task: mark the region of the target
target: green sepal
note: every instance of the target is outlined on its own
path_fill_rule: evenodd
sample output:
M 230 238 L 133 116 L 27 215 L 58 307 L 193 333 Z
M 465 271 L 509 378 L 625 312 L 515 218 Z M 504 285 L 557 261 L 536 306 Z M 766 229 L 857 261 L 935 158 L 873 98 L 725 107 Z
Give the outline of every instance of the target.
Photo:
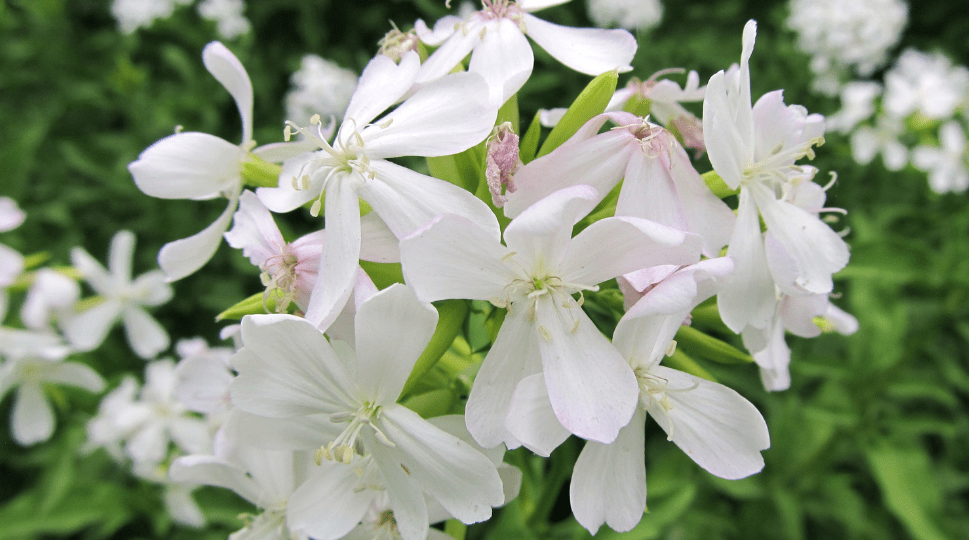
M 520 138 L 519 145 L 519 158 L 525 164 L 529 163 L 535 158 L 541 133 L 540 113 L 536 113 L 527 130 Z
M 467 529 L 467 525 L 456 519 L 450 519 L 445 522 L 445 528 L 444 530 L 445 534 L 456 540 L 465 540 Z
M 379 263 L 360 260 L 359 264 L 372 280 L 377 288 L 382 290 L 395 283 L 404 283 L 404 279 L 402 273 L 402 268 L 400 263 Z
M 47 262 L 51 257 L 50 253 L 46 252 L 40 252 L 25 256 L 23 261 L 25 270 L 31 270 Z
M 519 111 L 517 97 L 517 93 L 508 99 L 501 107 L 498 112 L 495 124 L 497 126 L 505 122 L 511 122 L 514 133 L 518 134 L 520 133 L 519 128 Z
M 634 94 L 626 103 L 622 111 L 628 112 L 640 117 L 644 118 L 650 114 L 651 110 L 651 100 L 648 99 L 638 94 Z
M 418 382 L 438 361 L 449 348 L 461 331 L 466 316 L 469 310 L 468 302 L 464 300 L 445 300 L 436 303 L 439 317 L 435 331 L 430 341 L 424 351 L 417 360 L 403 388 L 401 395 L 406 395 Z
M 587 121 L 603 112 L 615 93 L 618 80 L 618 71 L 612 71 L 602 74 L 593 79 L 572 104 L 562 118 L 549 134 L 536 157 L 544 156 L 560 146 L 580 129 Z
M 36 278 L 36 271 L 31 271 L 21 274 L 8 288 L 8 290 L 18 292 L 27 290 L 33 283 Z M 72 267 L 50 267 L 48 268 L 77 281 L 83 278 L 79 270 Z M 25 268 L 30 269 L 42 264 L 47 258 L 48 253 L 42 253 L 29 256 L 25 258 Z M 29 260 L 33 257 L 37 257 L 43 255 L 43 259 L 39 258 L 33 261 Z
M 402 400 L 401 404 L 415 412 L 425 419 L 449 414 L 455 401 L 455 395 L 450 389 L 444 388 L 432 390 L 419 394 L 409 396 Z
M 740 189 L 732 189 L 726 185 L 722 178 L 716 171 L 712 170 L 703 174 L 702 177 L 706 184 L 717 197 L 722 199 L 729 196 L 738 194 Z
M 701 378 L 713 382 L 718 382 L 715 377 L 697 363 L 685 353 L 677 349 L 673 354 L 663 360 L 663 365 L 670 368 L 676 369 Z
M 678 348 L 690 354 L 720 363 L 729 364 L 737 364 L 750 363 L 754 361 L 751 356 L 727 343 L 702 332 L 690 326 L 683 326 L 677 332 L 675 338 Z
M 278 165 L 268 162 L 250 153 L 248 160 L 242 164 L 242 176 L 244 184 L 249 187 L 279 187 L 279 177 L 282 171 L 282 167 Z
M 499 330 L 507 314 L 507 309 L 503 308 L 494 308 L 489 314 L 485 322 L 485 326 L 491 338 L 492 345 L 496 341 Z
M 274 313 L 276 306 L 276 299 L 283 295 L 282 290 L 275 290 L 271 293 L 267 297 L 264 292 L 257 293 L 239 302 L 217 315 L 215 321 L 230 320 L 238 320 L 242 318 L 246 315 Z

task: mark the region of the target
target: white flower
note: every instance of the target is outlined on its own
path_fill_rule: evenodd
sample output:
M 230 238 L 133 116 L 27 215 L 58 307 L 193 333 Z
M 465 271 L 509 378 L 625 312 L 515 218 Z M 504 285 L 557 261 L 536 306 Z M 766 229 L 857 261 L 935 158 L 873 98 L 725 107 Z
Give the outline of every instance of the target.
M 430 424 L 405 407 L 395 403 L 414 364 L 434 332 L 438 314 L 430 305 L 419 302 L 405 285 L 396 284 L 362 302 L 355 316 L 356 349 L 336 340 L 332 346 L 311 322 L 288 315 L 247 316 L 243 321 L 242 335 L 245 346 L 231 361 L 240 374 L 229 387 L 234 406 L 248 414 L 230 418 L 229 432 L 239 443 L 307 450 L 317 448 L 317 459 L 328 472 L 307 480 L 290 501 L 287 519 L 291 530 L 302 530 L 321 540 L 342 537 L 360 521 L 378 492 L 386 491 L 399 533 L 406 540 L 424 539 L 428 529 L 428 514 L 422 491 L 438 501 L 449 513 L 467 524 L 490 518 L 492 508 L 504 500 L 500 478 L 490 460 L 465 443 Z
M 914 49 L 906 49 L 900 56 L 893 68 L 885 74 L 885 89 L 883 104 L 889 114 L 898 118 L 904 118 L 917 111 L 929 119 L 941 119 L 949 117 L 959 108 L 966 104 L 966 97 L 969 92 L 969 69 L 963 66 L 953 66 L 951 60 L 941 53 L 928 54 Z
M 190 340 L 181 340 L 176 345 L 176 350 L 181 358 L 175 369 L 176 381 L 173 391 L 175 398 L 189 410 L 206 415 L 211 429 L 215 429 L 221 426 L 231 407 L 228 391 L 228 386 L 234 378 L 234 374 L 229 365 L 229 357 L 234 353 L 233 349 L 225 347 L 210 347 L 201 337 Z
M 21 309 L 21 319 L 26 327 L 36 330 L 50 329 L 52 320 L 60 322 L 71 318 L 75 304 L 80 296 L 80 288 L 75 280 L 57 271 L 47 268 L 43 268 L 34 272 L 34 278 Z
M 64 331 L 72 345 L 81 350 L 91 350 L 100 345 L 113 325 L 119 318 L 123 321 L 129 344 L 138 355 L 146 359 L 153 358 L 169 347 L 169 338 L 164 328 L 145 311 L 144 307 L 157 306 L 167 302 L 172 296 L 173 292 L 160 271 L 152 271 L 132 280 L 132 258 L 134 253 L 135 237 L 130 231 L 120 231 L 113 237 L 109 253 L 109 272 L 80 246 L 71 251 L 73 264 L 99 296 L 99 303 L 62 321 Z
M 487 87 L 479 75 L 464 73 L 451 75 L 424 87 L 379 121 L 373 119 L 409 92 L 420 67 L 417 53 L 407 52 L 399 65 L 384 55 L 377 55 L 365 69 L 332 145 L 326 141 L 318 116 L 314 117 L 316 129 L 299 128 L 301 132 L 318 145 L 320 151 L 302 156 L 286 163 L 277 188 L 259 188 L 256 194 L 268 209 L 275 212 L 287 212 L 316 199 L 311 209 L 313 216 L 321 212 L 325 193 L 326 240 L 320 264 L 320 278 L 316 282 L 306 314 L 307 319 L 325 329 L 339 314 L 351 291 L 361 248 L 360 198 L 364 199 L 397 238 L 403 237 L 441 213 L 456 212 L 482 224 L 494 223 L 493 214 L 486 204 L 467 191 L 453 184 L 412 171 L 389 161 L 393 157 L 450 155 L 464 150 L 482 141 L 493 128 L 497 109 L 487 104 Z
M 401 242 L 401 257 L 405 280 L 425 302 L 451 298 L 488 300 L 498 307 L 508 307 L 508 314 L 477 376 L 466 409 L 469 430 L 483 447 L 492 447 L 505 441 L 511 448 L 519 443 L 506 429 L 507 420 L 517 413 L 509 409 L 516 386 L 529 375 L 541 374 L 555 413 L 562 425 L 575 435 L 610 443 L 633 412 L 636 392 L 635 380 L 627 364 L 571 296 L 584 290 L 598 290 L 597 284 L 627 272 L 652 265 L 692 263 L 699 258 L 701 238 L 642 219 L 622 217 L 598 220 L 572 239 L 572 227 L 593 208 L 600 197 L 592 187 L 583 185 L 562 189 L 529 207 L 510 223 L 503 234 L 507 248 L 499 243 L 498 235 L 453 214 L 442 216 Z
M 897 171 L 902 169 L 909 163 L 909 151 L 899 139 L 906 129 L 901 120 L 887 115 L 879 115 L 874 126 L 863 125 L 857 128 L 851 137 L 852 156 L 858 164 L 867 165 L 880 153 L 885 167 L 891 171 Z
M 197 7 L 199 15 L 217 23 L 217 31 L 222 39 L 234 39 L 249 32 L 251 25 L 243 14 L 245 6 L 243 0 L 203 0 Z
M 861 75 L 868 76 L 885 62 L 889 50 L 898 42 L 908 17 L 908 4 L 902 0 L 856 0 L 849 2 L 838 0 L 792 0 L 787 25 L 798 33 L 798 47 L 803 51 L 814 56 L 810 67 L 819 78 L 814 87 L 829 94 L 837 93 L 839 80 L 851 67 Z
M 515 175 L 516 191 L 508 196 L 508 202 L 504 207 L 506 216 L 514 217 L 540 199 L 561 188 L 582 184 L 591 184 L 598 192 L 597 203 L 619 183 L 623 181 L 616 207 L 616 215 L 644 218 L 681 230 L 697 234 L 704 238 L 704 254 L 715 257 L 727 243 L 733 228 L 734 218 L 732 211 L 711 192 L 693 166 L 686 152 L 669 131 L 627 112 L 611 112 L 594 117 L 566 142 L 554 151 L 529 163 Z M 596 134 L 608 119 L 618 126 L 601 134 Z
M 47 440 L 53 434 L 55 419 L 54 413 L 44 394 L 43 386 L 49 384 L 73 386 L 92 392 L 100 392 L 104 387 L 104 382 L 100 375 L 88 366 L 77 362 L 63 362 L 69 351 L 57 336 L 51 333 L 0 328 L 0 354 L 4 359 L 0 369 L 0 398 L 13 388 L 18 388 L 12 411 L 11 426 L 14 439 L 21 445 L 30 445 Z
M 605 109 L 608 112 L 623 110 L 629 100 L 635 97 L 647 101 L 650 119 L 654 119 L 671 130 L 675 129 L 681 137 L 685 146 L 696 149 L 701 153 L 706 149 L 703 139 L 702 124 L 698 118 L 683 107 L 680 103 L 700 101 L 704 98 L 706 87 L 699 87 L 699 75 L 694 71 L 688 72 L 686 85 L 682 89 L 678 84 L 668 79 L 657 79 L 658 77 L 685 71 L 676 67 L 656 72 L 643 82 L 633 77 L 624 88 L 617 90 Z
M 325 118 L 333 116 L 340 120 L 349 103 L 357 84 L 358 76 L 352 71 L 341 67 L 335 63 L 315 55 L 306 55 L 301 59 L 300 69 L 290 77 L 291 88 L 285 98 L 287 119 L 299 125 L 307 125 L 314 114 L 318 114 Z
M 843 133 L 847 133 L 854 129 L 859 123 L 871 117 L 875 111 L 875 101 L 882 93 L 882 86 L 878 83 L 867 81 L 854 81 L 847 84 L 841 89 L 840 96 L 842 107 L 838 112 L 826 119 L 826 130 Z
M 663 12 L 663 7 L 660 0 L 589 0 L 587 4 L 587 12 L 590 18 L 598 27 L 607 27 L 614 25 L 631 30 L 647 30 L 656 26 L 662 18 Z
M 114 0 L 111 6 L 111 11 L 118 23 L 121 31 L 126 34 L 130 34 L 142 27 L 149 27 L 156 19 L 165 19 L 171 16 L 176 6 L 189 4 L 194 0 Z
M 15 250 L 0 243 L 0 295 L 4 299 L 0 303 L 4 309 L 0 309 L 0 321 L 5 311 L 6 299 L 4 290 L 12 284 L 21 273 L 24 267 L 23 257 Z M 25 219 L 25 213 L 17 206 L 16 202 L 7 197 L 0 197 L 0 232 L 6 232 L 17 228 Z
M 490 99 L 499 107 L 522 87 L 533 69 L 534 57 L 526 34 L 548 53 L 571 69 L 590 75 L 597 75 L 611 70 L 628 71 L 637 46 L 635 38 L 625 30 L 580 29 L 555 25 L 533 16 L 531 12 L 564 3 L 570 0 L 482 0 L 483 8 L 466 19 L 450 16 L 439 19 L 432 32 L 421 19 L 414 26 L 422 41 L 429 45 L 440 47 L 423 63 L 417 83 L 424 84 L 446 75 L 471 52 L 468 71 L 482 75 L 490 87 Z
M 935 147 L 924 145 L 917 146 L 913 151 L 912 156 L 913 164 L 918 168 L 929 173 L 929 185 L 935 193 L 962 192 L 969 188 L 969 171 L 967 167 L 967 146 L 965 129 L 957 122 L 951 121 L 944 124 L 940 129 L 939 137 L 942 147 Z

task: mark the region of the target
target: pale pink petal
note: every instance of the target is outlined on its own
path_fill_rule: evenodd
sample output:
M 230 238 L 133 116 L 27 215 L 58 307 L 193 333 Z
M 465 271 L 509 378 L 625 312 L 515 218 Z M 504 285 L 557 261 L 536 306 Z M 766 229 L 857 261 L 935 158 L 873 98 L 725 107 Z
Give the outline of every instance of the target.
M 402 58 L 399 65 L 387 56 L 377 55 L 368 64 L 361 75 L 345 114 L 344 119 L 355 121 L 355 129 L 359 129 L 368 124 L 382 112 L 400 99 L 414 83 L 420 66 L 420 60 L 416 52 L 408 51 Z
M 509 224 L 504 233 L 505 242 L 509 249 L 515 252 L 528 272 L 538 263 L 547 268 L 558 268 L 562 259 L 570 252 L 569 244 L 573 226 L 593 209 L 599 200 L 597 190 L 584 184 L 558 190 L 529 207 Z
M 195 272 L 210 260 L 221 243 L 223 235 L 228 228 L 237 205 L 239 195 L 233 194 L 226 208 L 216 221 L 198 233 L 190 237 L 169 243 L 162 247 L 158 256 L 159 265 L 166 275 L 169 282 L 181 279 Z
M 739 479 L 760 471 L 765 464 L 760 452 L 771 446 L 767 426 L 761 414 L 749 401 L 733 390 L 725 386 L 698 378 L 673 369 L 657 366 L 653 372 L 656 376 L 666 380 L 669 389 L 696 388 L 680 392 L 666 392 L 666 396 L 673 405 L 668 411 L 654 398 L 647 407 L 650 414 L 667 433 L 670 439 L 699 465 L 712 474 L 727 479 Z
M 160 353 L 168 348 L 170 343 L 169 337 L 165 329 L 141 307 L 131 306 L 123 311 L 122 316 L 128 341 L 134 351 L 141 357 L 145 359 L 153 359 Z
M 496 23 L 492 22 L 482 27 L 483 37 L 474 47 L 468 70 L 481 75 L 490 87 L 490 101 L 496 107 L 501 106 L 522 87 L 532 72 L 534 61 L 531 46 L 516 23 L 508 19 L 502 19 Z
M 203 62 L 206 68 L 226 89 L 232 96 L 235 101 L 241 115 L 243 126 L 243 141 L 252 140 L 252 129 L 253 91 L 251 82 L 241 62 L 220 42 L 215 41 L 208 44 L 203 51 Z
M 285 242 L 270 213 L 253 192 L 246 190 L 240 196 L 239 208 L 234 215 L 234 225 L 224 236 L 227 242 L 231 247 L 242 250 L 243 256 L 247 257 L 253 265 L 260 267 L 270 258 L 281 254 Z
M 630 531 L 642 518 L 646 505 L 646 487 L 644 435 L 645 414 L 637 409 L 629 424 L 620 431 L 615 441 L 610 444 L 604 444 L 588 441 L 580 454 L 573 471 L 570 489 L 571 506 L 577 521 L 594 535 L 604 522 L 614 530 L 620 532 Z
M 150 146 L 128 168 L 138 188 L 147 195 L 167 199 L 197 199 L 214 197 L 239 183 L 242 164 L 246 158 L 245 152 L 239 147 L 212 135 L 194 132 L 183 132 L 164 138 Z
M 13 437 L 20 445 L 27 446 L 49 439 L 53 433 L 55 420 L 54 413 L 46 399 L 39 384 L 27 382 L 19 387 L 11 416 L 11 429 Z
M 536 305 L 536 334 L 550 400 L 560 422 L 566 429 L 580 437 L 606 443 L 612 442 L 622 427 L 627 424 L 636 407 L 639 390 L 634 374 L 626 361 L 612 344 L 597 328 L 575 301 L 567 297 L 565 301 L 570 307 L 564 307 L 547 298 L 540 298 Z
M 637 41 L 628 31 L 617 29 L 609 30 L 589 28 L 573 28 L 552 24 L 526 13 L 523 19 L 526 28 L 526 32 L 535 42 L 556 59 L 572 69 L 588 75 L 595 75 L 614 70 L 624 72 L 632 69 L 630 65 L 637 48 Z
M 518 275 L 501 261 L 509 254 L 509 250 L 496 241 L 492 236 L 470 221 L 457 215 L 446 214 L 437 218 L 426 227 L 415 232 L 400 242 L 402 267 L 406 282 L 412 287 L 420 300 L 431 301 L 453 298 L 488 300 L 502 296 L 505 289 Z
M 506 420 L 506 428 L 521 444 L 540 456 L 547 457 L 572 434 L 560 424 L 550 403 L 543 374 L 537 373 L 524 378 L 518 385 L 511 402 Z

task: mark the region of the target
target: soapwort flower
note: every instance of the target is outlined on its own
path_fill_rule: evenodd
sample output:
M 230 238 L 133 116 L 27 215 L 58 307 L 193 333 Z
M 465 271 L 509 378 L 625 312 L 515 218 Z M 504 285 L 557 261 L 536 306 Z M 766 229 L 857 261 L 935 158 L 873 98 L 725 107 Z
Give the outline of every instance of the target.
M 570 0 L 482 0 L 482 10 L 474 13 L 466 20 L 453 16 L 444 17 L 437 22 L 432 30 L 420 19 L 414 27 L 422 41 L 430 46 L 440 46 L 423 64 L 416 83 L 424 84 L 446 75 L 470 53 L 469 71 L 483 76 L 490 86 L 490 99 L 499 107 L 522 87 L 532 72 L 534 59 L 531 47 L 526 38 L 526 34 L 553 57 L 570 68 L 587 75 L 597 75 L 611 70 L 628 71 L 637 47 L 636 39 L 626 30 L 608 30 L 589 28 L 573 28 L 556 25 L 535 17 L 530 13 L 549 7 L 565 3 Z
M 637 391 L 632 371 L 605 336 L 599 332 L 572 294 L 598 289 L 598 283 L 640 268 L 661 264 L 687 264 L 699 260 L 701 238 L 645 220 L 625 217 L 598 220 L 572 239 L 572 227 L 594 207 L 599 197 L 595 189 L 585 185 L 562 189 L 531 206 L 512 221 L 504 232 L 505 247 L 496 235 L 455 214 L 443 215 L 400 242 L 403 274 L 420 299 L 429 301 L 452 298 L 484 299 L 509 310 L 495 342 L 484 361 L 473 386 L 466 410 L 469 431 L 484 448 L 506 442 L 510 448 L 521 444 L 506 428 L 515 387 L 528 375 L 541 374 L 557 418 L 568 431 L 583 437 L 610 443 L 632 415 Z

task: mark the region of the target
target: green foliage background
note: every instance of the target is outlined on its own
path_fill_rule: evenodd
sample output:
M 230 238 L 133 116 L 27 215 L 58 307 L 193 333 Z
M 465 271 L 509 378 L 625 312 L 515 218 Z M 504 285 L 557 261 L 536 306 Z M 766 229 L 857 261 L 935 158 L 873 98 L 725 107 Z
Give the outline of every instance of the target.
M 754 402 L 767 418 L 773 442 L 762 473 L 741 481 L 723 481 L 702 471 L 655 428 L 647 430 L 648 514 L 633 532 L 621 535 L 602 529 L 601 538 L 969 539 L 969 264 L 969 210 L 965 194 L 940 196 L 929 192 L 924 175 L 912 169 L 890 174 L 877 162 L 865 168 L 854 164 L 845 138 L 831 135 L 813 165 L 840 174 L 828 204 L 848 209 L 852 263 L 837 277 L 838 304 L 858 318 L 862 329 L 850 339 L 830 334 L 811 341 L 793 339 L 792 390 L 765 394 L 753 366 L 702 365 Z M 125 227 L 138 236 L 135 271 L 149 271 L 162 244 L 194 234 L 222 212 L 222 202 L 161 201 L 140 194 L 125 168 L 145 148 L 180 125 L 235 141 L 241 135 L 238 114 L 230 97 L 203 68 L 199 53 L 217 34 L 189 8 L 130 36 L 118 34 L 106 0 L 5 0 L 0 3 L 0 195 L 13 197 L 29 215 L 24 225 L 0 239 L 25 254 L 47 252 L 54 263 L 67 264 L 73 245 L 104 258 L 111 235 Z M 59 397 L 59 429 L 51 442 L 21 449 L 0 428 L 0 540 L 27 538 L 223 538 L 241 525 L 235 516 L 247 507 L 232 495 L 209 487 L 196 493 L 213 525 L 202 531 L 173 526 L 164 514 L 158 489 L 132 477 L 102 453 L 77 454 L 84 439 L 83 422 L 97 409 L 98 397 L 66 390 Z M 261 144 L 281 140 L 284 94 L 303 53 L 316 53 L 360 72 L 392 20 L 405 29 L 419 16 L 430 22 L 447 12 L 438 0 L 343 2 L 322 0 L 249 0 L 246 11 L 254 32 L 227 45 L 240 57 L 254 83 L 256 138 Z M 656 70 L 675 66 L 698 70 L 703 80 L 739 59 L 741 28 L 749 17 L 761 23 L 751 67 L 754 96 L 783 87 L 787 103 L 802 103 L 811 111 L 830 115 L 838 103 L 811 94 L 807 58 L 795 50 L 793 34 L 783 27 L 787 3 L 734 0 L 667 2 L 662 26 L 640 35 L 635 74 L 643 79 Z M 509 458 L 525 469 L 527 482 L 521 498 L 486 525 L 470 527 L 468 538 L 581 538 L 589 536 L 568 514 L 567 489 L 534 492 L 533 485 L 565 486 L 581 442 L 572 439 L 546 461 L 517 452 Z M 176 298 L 155 313 L 175 339 L 199 335 L 217 341 L 216 312 L 261 289 L 255 271 L 240 255 L 224 248 L 202 272 L 175 284 Z M 947 52 L 956 63 L 969 64 L 969 22 L 958 3 L 936 0 L 917 3 L 901 45 Z M 523 119 L 531 118 L 538 107 L 567 106 L 590 79 L 564 69 L 541 50 L 536 50 L 536 70 L 519 97 Z M 144 363 L 129 352 L 119 329 L 102 348 L 83 357 L 115 383 L 124 372 L 141 373 Z M 577 26 L 589 25 L 581 1 L 543 12 L 550 21 Z M 0 418 L 9 418 L 11 398 L 0 403 Z

